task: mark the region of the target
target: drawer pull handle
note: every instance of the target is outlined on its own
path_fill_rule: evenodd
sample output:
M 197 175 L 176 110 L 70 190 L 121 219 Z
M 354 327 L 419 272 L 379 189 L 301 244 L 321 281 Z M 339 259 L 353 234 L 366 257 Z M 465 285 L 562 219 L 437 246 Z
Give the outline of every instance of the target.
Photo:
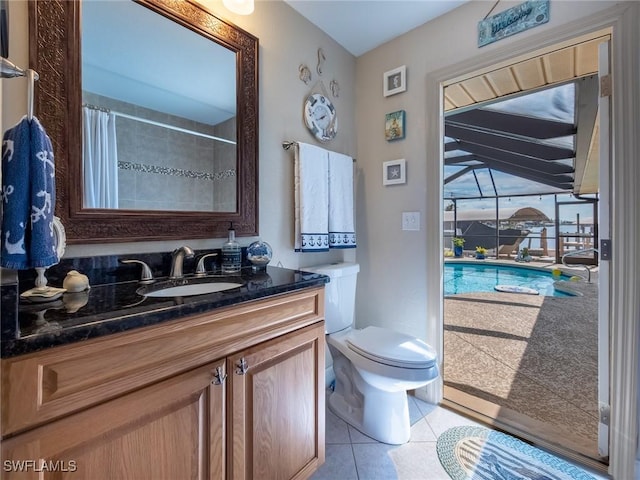
M 223 372 L 221 367 L 217 367 L 213 375 L 214 375 L 214 380 L 212 380 L 212 384 L 215 385 L 222 385 L 228 376 Z
M 236 374 L 240 375 L 244 375 L 248 371 L 249 367 L 244 357 L 242 357 L 238 362 L 236 370 Z

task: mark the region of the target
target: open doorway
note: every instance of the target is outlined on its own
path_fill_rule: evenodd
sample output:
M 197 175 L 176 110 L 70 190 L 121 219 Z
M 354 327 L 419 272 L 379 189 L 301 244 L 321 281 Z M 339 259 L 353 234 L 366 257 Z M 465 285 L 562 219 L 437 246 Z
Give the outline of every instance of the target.
M 445 86 L 444 191 L 444 208 L 453 214 L 453 222 L 443 226 L 445 251 L 444 298 L 444 400 L 451 406 L 473 414 L 504 429 L 571 456 L 607 463 L 607 430 L 602 427 L 608 404 L 608 383 L 600 378 L 608 369 L 608 352 L 603 350 L 606 315 L 598 315 L 608 290 L 608 271 L 599 276 L 598 220 L 608 220 L 608 198 L 603 198 L 600 185 L 602 159 L 599 154 L 598 71 L 599 46 L 607 37 L 596 37 L 530 57 L 511 65 L 468 77 Z M 543 214 L 538 217 L 514 218 L 515 212 L 528 209 Z M 598 215 L 600 201 L 604 204 L 605 219 Z M 463 243 L 462 254 L 453 245 Z

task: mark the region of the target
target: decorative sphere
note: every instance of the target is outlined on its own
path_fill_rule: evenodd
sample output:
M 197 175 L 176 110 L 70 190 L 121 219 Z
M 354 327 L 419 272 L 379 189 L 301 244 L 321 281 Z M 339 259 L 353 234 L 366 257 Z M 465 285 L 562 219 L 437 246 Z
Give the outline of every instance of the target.
M 265 268 L 267 264 L 271 261 L 273 253 L 270 245 L 266 242 L 259 240 L 250 244 L 247 250 L 247 258 L 254 268 Z

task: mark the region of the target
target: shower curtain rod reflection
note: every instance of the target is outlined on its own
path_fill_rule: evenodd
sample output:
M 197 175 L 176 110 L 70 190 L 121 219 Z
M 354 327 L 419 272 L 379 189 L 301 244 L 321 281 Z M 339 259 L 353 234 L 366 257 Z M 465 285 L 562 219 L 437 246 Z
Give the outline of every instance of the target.
M 81 105 L 90 109 L 102 111 L 109 113 L 112 113 L 116 116 L 133 120 L 173 130 L 206 138 L 218 141 L 235 145 L 235 141 L 226 139 L 203 133 L 168 124 L 162 123 L 131 115 L 111 110 L 107 108 L 84 103 Z
M 298 145 L 298 142 L 294 141 L 283 141 L 282 144 L 283 149 L 288 151 L 292 146 L 294 146 Z M 353 158 L 353 162 L 355 163 L 356 162 L 356 158 Z

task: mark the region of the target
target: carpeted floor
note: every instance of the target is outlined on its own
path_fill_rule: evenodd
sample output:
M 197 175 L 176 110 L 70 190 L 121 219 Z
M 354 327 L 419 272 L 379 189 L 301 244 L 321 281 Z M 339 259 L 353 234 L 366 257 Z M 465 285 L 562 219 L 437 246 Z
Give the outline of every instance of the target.
M 597 451 L 597 286 L 585 283 L 579 286 L 585 296 L 573 297 L 551 297 L 504 293 L 489 293 L 456 295 L 445 298 L 444 305 L 445 318 L 444 379 L 445 385 L 527 416 L 561 430 Z

